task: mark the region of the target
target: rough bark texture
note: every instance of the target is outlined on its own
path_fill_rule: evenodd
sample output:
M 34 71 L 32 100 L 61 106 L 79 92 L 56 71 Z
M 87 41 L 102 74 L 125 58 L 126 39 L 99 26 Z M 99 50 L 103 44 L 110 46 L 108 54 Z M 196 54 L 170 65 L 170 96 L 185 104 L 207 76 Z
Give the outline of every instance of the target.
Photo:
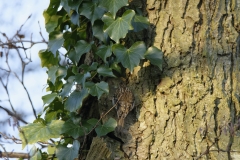
M 148 0 L 145 2 L 135 2 L 136 4 L 141 3 L 140 6 L 145 7 L 149 17 L 151 25 L 147 38 L 151 40 L 152 44 L 160 49 L 164 52 L 164 63 L 162 72 L 145 62 L 140 66 L 135 68 L 128 80 L 129 82 L 128 86 L 134 91 L 136 100 L 135 110 L 127 117 L 122 135 L 114 134 L 123 141 L 122 149 L 130 160 L 137 159 L 141 160 L 152 159 L 167 160 L 180 159 L 214 159 L 218 160 L 233 159 L 240 159 L 240 129 L 240 84 L 239 64 L 240 60 L 240 1 L 236 0 L 152 0 Z M 112 106 L 108 102 L 111 100 L 111 93 L 102 106 Z M 117 113 L 112 112 L 113 116 Z M 113 83 L 113 89 L 116 83 Z

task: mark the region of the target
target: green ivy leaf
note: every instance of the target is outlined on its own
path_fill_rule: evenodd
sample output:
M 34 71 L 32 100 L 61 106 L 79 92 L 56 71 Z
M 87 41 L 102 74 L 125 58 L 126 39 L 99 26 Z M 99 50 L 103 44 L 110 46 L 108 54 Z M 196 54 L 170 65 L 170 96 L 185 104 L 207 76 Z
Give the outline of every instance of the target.
M 76 110 L 81 108 L 82 104 L 82 101 L 88 96 L 88 92 L 87 89 L 84 88 L 80 91 L 75 91 L 72 93 L 71 94 L 66 101 L 64 105 L 65 105 L 65 107 L 68 111 L 72 112 L 76 111 Z
M 97 62 L 93 62 L 91 65 L 91 66 L 84 64 L 83 64 L 79 67 L 81 68 L 85 71 L 83 72 L 89 72 L 93 70 L 96 70 L 98 65 L 98 63 Z
M 48 144 L 47 149 L 48 154 L 54 154 L 56 149 L 56 147 L 54 146 L 49 145 Z
M 75 76 L 70 76 L 67 81 L 67 83 L 65 83 L 61 92 L 59 95 L 62 97 L 66 97 L 70 92 L 74 82 L 75 78 Z
M 51 0 L 49 5 L 46 11 L 47 13 L 48 11 L 49 15 L 53 15 L 57 13 L 60 3 L 60 1 L 58 0 Z
M 49 68 L 55 65 L 58 65 L 58 54 L 55 58 L 54 55 L 52 53 L 46 50 L 40 50 L 39 53 L 38 53 L 41 60 L 41 66 L 44 67 L 45 67 Z
M 74 124 L 72 120 L 69 120 L 65 122 L 62 129 L 62 133 L 66 133 L 73 137 L 75 139 L 76 139 L 81 136 L 85 135 L 85 133 L 86 131 L 87 133 L 86 128 L 82 127 L 78 124 L 79 125 Z
M 115 119 L 111 118 L 109 120 L 102 125 L 99 125 L 98 128 L 97 126 L 95 130 L 97 134 L 99 137 L 102 136 L 103 136 L 110 132 L 114 131 L 117 125 L 117 123 Z
M 113 73 L 111 68 L 109 68 L 105 66 L 102 66 L 97 69 L 97 73 L 103 76 L 108 77 L 116 77 Z
M 62 80 L 61 80 L 58 78 L 57 77 L 54 85 L 51 81 L 48 80 L 47 82 L 48 86 L 46 89 L 47 93 L 49 91 L 53 92 L 57 92 L 58 91 L 62 88 L 63 84 Z
M 89 52 L 92 46 L 93 42 L 89 43 L 85 42 L 87 41 L 81 40 L 77 42 L 75 46 L 76 55 L 74 57 L 76 58 L 75 61 L 78 62 L 83 54 Z
M 103 0 L 100 2 L 100 6 L 104 7 L 112 14 L 114 19 L 115 19 L 115 16 L 117 12 L 120 8 L 124 6 L 128 6 L 128 0 Z
M 39 141 L 46 141 L 50 139 L 51 138 L 59 138 L 61 133 L 62 125 L 63 127 L 64 122 L 60 120 L 54 120 L 50 123 L 45 125 L 46 124 L 40 123 L 31 123 L 25 126 L 21 127 L 20 137 L 23 142 L 22 147 L 24 148 L 26 144 L 31 144 L 35 143 Z
M 61 4 L 60 2 L 61 6 L 63 6 L 63 7 L 67 12 L 69 14 L 71 9 L 68 4 L 68 0 L 61 0 Z
M 157 48 L 153 46 L 151 48 L 150 46 L 144 55 L 146 59 L 150 60 L 150 62 L 154 65 L 158 66 L 161 71 L 162 69 L 163 54 L 162 51 Z
M 98 98 L 99 100 L 100 98 L 103 93 L 107 93 L 108 95 L 109 91 L 108 83 L 107 83 L 103 81 L 102 81 L 99 83 L 86 82 L 86 87 L 90 89 L 89 93 L 93 96 L 97 96 Z
M 35 145 L 34 144 L 29 153 L 30 158 L 31 156 L 30 160 L 38 160 L 42 159 L 42 155 L 40 151 L 39 149 L 38 151 L 38 147 L 37 149 Z
M 83 89 L 85 86 L 85 82 L 87 78 L 91 77 L 91 74 L 88 72 L 84 73 L 86 74 L 79 74 L 79 72 L 76 76 L 76 81 L 78 84 L 82 84 Z
M 57 31 L 54 31 L 50 33 L 49 36 L 49 40 L 48 47 L 51 52 L 55 55 L 56 55 L 56 51 L 62 46 L 64 42 L 63 35 L 61 32 Z
M 45 116 L 44 118 L 46 122 L 49 122 L 53 120 L 57 120 L 57 118 L 60 112 L 61 113 L 60 111 L 50 111 L 52 112 L 48 112 Z
M 98 49 L 96 53 L 105 63 L 107 63 L 106 58 L 111 56 L 112 52 L 111 48 L 112 48 L 111 44 L 110 46 L 101 45 Z
M 58 94 L 62 97 L 66 97 L 70 92 L 73 85 L 73 83 L 68 83 L 64 84 L 63 88 L 60 94 Z
M 76 53 L 77 52 L 73 49 L 71 49 L 68 54 L 69 59 L 77 66 L 78 63 L 80 59 L 80 55 Z
M 63 104 L 61 99 L 57 98 L 55 98 L 49 105 L 44 107 L 44 111 L 47 111 L 44 113 L 46 113 L 44 117 L 45 121 L 45 123 L 49 123 L 53 120 L 58 120 L 58 119 L 63 117 L 66 113 L 66 111 L 64 109 L 64 104 Z
M 56 15 L 49 15 L 47 11 L 45 11 L 44 10 L 43 15 L 45 19 L 45 27 L 48 33 L 50 33 L 55 30 L 55 29 L 58 25 L 59 18 L 63 17 L 62 16 Z
M 96 20 L 94 23 L 93 28 L 92 26 L 93 35 L 101 41 L 104 41 L 102 42 L 106 43 L 108 38 L 108 34 L 107 33 L 103 31 L 103 27 L 104 25 L 103 21 L 99 20 Z
M 68 5 L 71 9 L 76 11 L 78 14 L 78 9 L 79 7 L 82 2 L 82 0 L 68 0 Z
M 143 56 L 146 50 L 146 47 L 144 43 L 142 42 L 136 42 L 128 49 L 127 49 L 123 46 L 119 44 L 117 44 L 113 45 L 113 51 L 117 58 L 117 61 L 121 62 L 124 67 L 129 69 L 132 73 L 134 67 L 138 66 L 141 58 L 142 59 L 145 57 Z
M 73 160 L 78 157 L 78 153 L 80 146 L 80 142 L 79 144 L 78 140 L 74 140 L 73 143 L 72 147 L 69 148 L 62 145 L 58 145 L 56 148 L 56 157 L 60 160 Z
M 132 25 L 134 29 L 135 32 L 141 31 L 142 30 L 148 28 L 149 24 L 150 24 L 148 18 L 146 17 L 141 16 L 137 15 L 135 15 L 133 21 L 132 20 Z
M 56 76 L 60 78 L 64 78 L 67 74 L 67 69 L 65 67 L 59 66 L 56 73 Z
M 67 74 L 67 69 L 63 67 L 53 66 L 49 68 L 48 72 L 48 76 L 49 82 L 50 80 L 53 84 L 54 86 L 57 77 L 61 78 L 60 79 L 65 77 Z
M 46 95 L 42 97 L 43 103 L 44 101 L 44 105 L 47 104 L 49 104 L 54 100 L 57 95 L 57 93 L 52 93 L 47 95 Z
M 82 125 L 87 129 L 87 132 L 89 132 L 94 128 L 98 121 L 97 119 L 93 118 L 90 119 L 86 121 L 82 121 Z
M 121 73 L 121 68 L 118 64 L 118 62 L 113 62 L 112 64 L 111 62 L 110 68 L 111 68 L 119 73 Z
M 30 160 L 38 160 L 43 159 L 42 156 L 41 152 L 39 151 L 41 150 L 37 150 L 34 155 L 31 156 Z
M 74 24 L 79 26 L 79 17 L 80 17 L 78 13 L 75 11 L 73 11 L 71 15 L 71 22 Z
M 81 9 L 79 9 L 80 11 L 79 10 L 80 15 L 83 15 L 90 20 L 92 24 L 93 24 L 96 19 L 101 19 L 105 11 L 103 8 L 98 7 L 98 4 L 90 2 L 85 2 L 84 4 L 83 2 Z
M 128 32 L 128 30 L 132 30 L 133 28 L 131 24 L 132 19 L 135 14 L 136 13 L 132 10 L 126 10 L 122 16 L 123 17 L 118 17 L 115 21 L 113 17 L 110 13 L 105 13 L 102 19 L 104 23 L 104 32 L 107 32 L 110 38 L 112 39 L 117 43 L 119 43 L 119 39 L 122 38 L 124 38 Z
M 57 78 L 56 74 L 57 70 L 58 70 L 58 66 L 51 66 L 48 71 L 48 77 L 50 81 L 54 84 L 55 84 L 56 76 Z

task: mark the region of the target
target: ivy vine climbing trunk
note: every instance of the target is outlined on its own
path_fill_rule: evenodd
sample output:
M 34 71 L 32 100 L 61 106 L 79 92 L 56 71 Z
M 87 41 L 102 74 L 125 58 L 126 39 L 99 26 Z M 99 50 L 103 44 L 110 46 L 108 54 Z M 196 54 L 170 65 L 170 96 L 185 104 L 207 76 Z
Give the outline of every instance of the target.
M 217 0 L 213 1 L 205 0 L 188 1 L 162 0 L 148 0 L 143 4 L 139 5 L 145 7 L 152 25 L 148 31 L 148 39 L 157 47 L 163 51 L 164 55 L 163 72 L 146 62 L 140 66 L 135 68 L 133 72 L 129 77 L 128 84 L 133 91 L 136 97 L 135 110 L 128 116 L 125 129 L 128 132 L 119 136 L 124 143 L 122 149 L 129 158 L 142 160 L 153 159 L 239 159 L 240 155 L 239 135 L 240 119 L 240 88 L 239 84 L 240 80 L 239 66 L 240 62 L 240 2 L 232 0 L 228 1 Z

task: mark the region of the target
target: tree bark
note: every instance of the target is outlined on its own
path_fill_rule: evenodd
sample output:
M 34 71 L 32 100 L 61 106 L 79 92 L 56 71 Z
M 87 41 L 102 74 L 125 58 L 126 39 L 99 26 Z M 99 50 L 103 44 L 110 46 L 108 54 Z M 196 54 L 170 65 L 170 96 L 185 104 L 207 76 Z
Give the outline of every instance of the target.
M 240 2 L 232 0 L 228 1 L 218 0 L 185 0 L 181 1 L 171 0 L 148 0 L 144 3 L 137 1 L 134 3 L 146 8 L 151 25 L 148 31 L 147 38 L 150 42 L 149 45 L 154 45 L 163 51 L 164 57 L 163 72 L 146 62 L 140 66 L 135 68 L 133 73 L 128 78 L 128 85 L 134 92 L 136 100 L 135 105 L 135 110 L 127 116 L 122 135 L 114 134 L 123 141 L 122 149 L 128 159 L 137 159 L 141 160 L 152 159 L 171 159 L 240 159 L 239 131 L 240 125 L 240 82 L 239 66 L 240 58 Z

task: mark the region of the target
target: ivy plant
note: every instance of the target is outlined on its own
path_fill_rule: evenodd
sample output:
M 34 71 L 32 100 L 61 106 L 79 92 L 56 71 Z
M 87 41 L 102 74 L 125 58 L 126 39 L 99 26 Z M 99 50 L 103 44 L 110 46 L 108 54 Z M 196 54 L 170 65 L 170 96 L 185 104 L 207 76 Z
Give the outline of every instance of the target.
M 23 147 L 28 144 L 34 144 L 40 141 L 49 143 L 58 159 L 73 159 L 78 157 L 78 151 L 81 145 L 77 138 L 86 135 L 94 130 L 98 136 L 103 136 L 114 130 L 117 125 L 116 120 L 111 118 L 106 122 L 102 124 L 99 119 L 82 119 L 78 114 L 86 98 L 90 96 L 97 97 L 99 100 L 103 94 L 108 94 L 109 90 L 108 84 L 102 77 L 110 77 L 117 78 L 116 72 L 121 72 L 123 68 L 128 69 L 132 72 L 134 67 L 138 66 L 141 60 L 146 59 L 161 69 L 162 65 L 162 52 L 157 48 L 153 46 L 148 48 L 143 41 L 135 41 L 129 48 L 125 43 L 127 35 L 148 28 L 149 24 L 148 19 L 130 8 L 127 0 L 51 0 L 49 6 L 43 13 L 46 29 L 49 34 L 49 39 L 48 48 L 38 52 L 41 60 L 41 66 L 47 68 L 48 79 L 47 80 L 49 94 L 42 97 L 43 102 L 45 106 L 43 114 L 39 116 L 34 122 L 25 126 L 21 127 L 21 131 L 20 136 L 23 142 Z M 35 158 L 44 155 L 34 145 L 36 151 Z M 63 47 L 67 52 L 64 55 L 58 50 Z M 66 63 L 61 63 L 62 58 L 66 58 Z M 45 155 L 53 152 L 48 151 Z M 90 58 L 88 62 L 84 59 Z M 51 138 L 61 138 L 56 140 Z

